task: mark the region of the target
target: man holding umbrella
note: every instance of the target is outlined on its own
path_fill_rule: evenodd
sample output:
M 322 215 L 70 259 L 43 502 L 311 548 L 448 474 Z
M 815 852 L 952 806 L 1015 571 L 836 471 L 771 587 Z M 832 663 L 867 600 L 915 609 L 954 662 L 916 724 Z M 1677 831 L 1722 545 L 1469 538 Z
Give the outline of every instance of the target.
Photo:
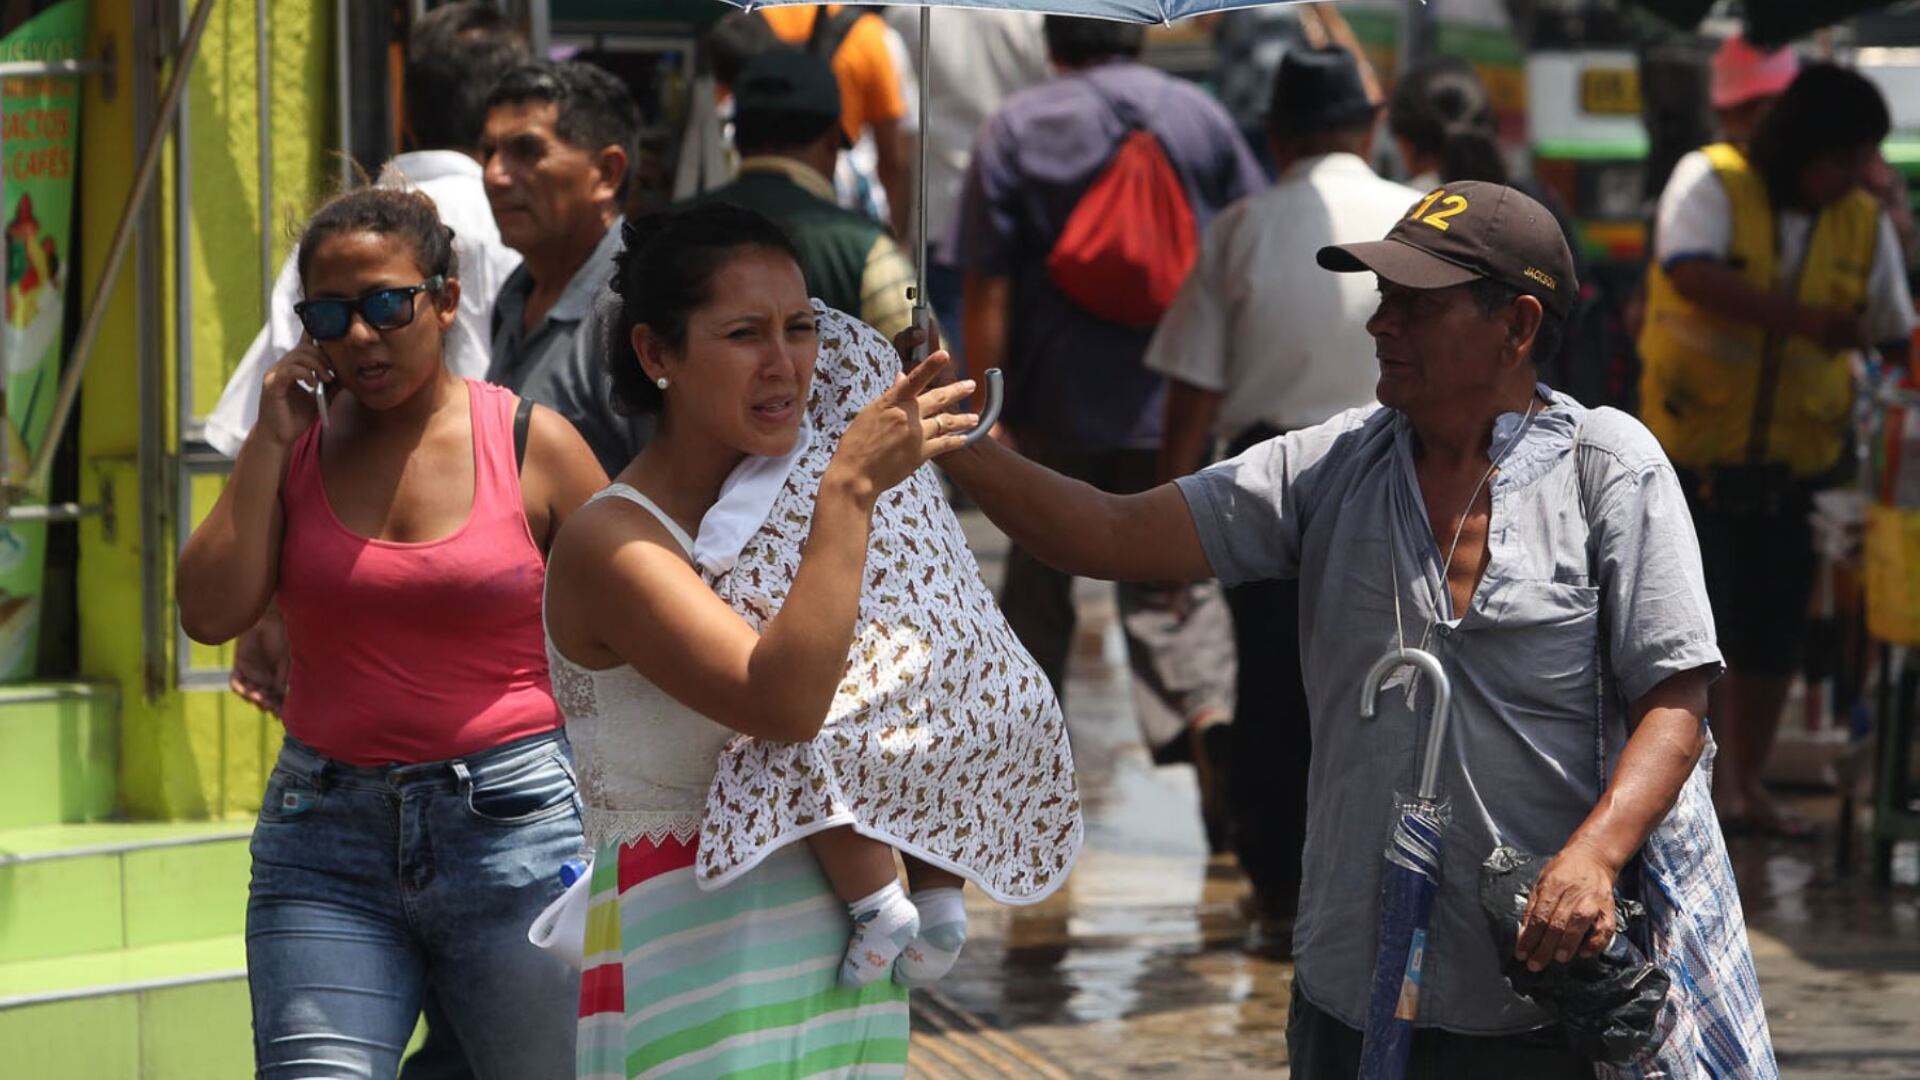
M 1281 177 L 1272 189 L 1233 205 L 1214 222 L 1195 268 L 1156 332 L 1144 363 L 1170 379 L 1160 477 L 1172 480 L 1212 460 L 1212 439 L 1222 439 L 1230 456 L 1290 430 L 1306 428 L 1374 399 L 1375 374 L 1355 359 L 1372 349 L 1364 324 L 1377 299 L 1370 281 L 1324 273 L 1313 264 L 1314 252 L 1328 244 L 1380 237 L 1424 193 L 1376 176 L 1367 163 L 1377 111 L 1357 62 L 1344 49 L 1288 46 L 1273 73 L 1266 140 Z M 1297 907 L 1310 755 L 1305 692 L 1298 663 L 1298 583 L 1270 580 L 1226 590 L 1238 655 L 1257 659 L 1240 665 L 1226 767 L 1231 839 L 1249 880 L 1259 929 L 1286 935 Z
M 1274 439 L 1181 481 L 1134 495 L 1108 494 L 1025 460 L 988 440 L 943 460 L 949 471 L 1013 539 L 1048 564 L 1079 575 L 1131 581 L 1298 579 L 1313 751 L 1289 1048 L 1296 1077 L 1352 1077 L 1358 1068 L 1376 947 L 1383 847 L 1398 815 L 1391 794 L 1413 792 L 1431 679 L 1381 695 L 1375 720 L 1360 719 L 1363 683 L 1378 657 L 1396 643 L 1432 652 L 1452 682 L 1452 726 L 1437 763 L 1440 794 L 1450 805 L 1412 1046 L 1414 1075 L 1564 1077 L 1593 1075 L 1541 1008 L 1513 993 L 1500 971 L 1507 954 L 1539 969 L 1599 950 L 1616 931 L 1615 887 L 1643 893 L 1659 932 L 1653 956 L 1674 975 L 1675 1025 L 1661 1052 L 1725 1075 L 1772 1075 L 1773 1062 L 1731 873 L 1705 791 L 1705 694 L 1722 667 L 1685 498 L 1657 442 L 1632 418 L 1540 389 L 1533 364 L 1553 352 L 1576 290 L 1570 252 L 1549 211 L 1513 188 L 1469 181 L 1424 195 L 1382 240 L 1320 249 L 1323 268 L 1378 275 L 1381 303 L 1372 318 L 1380 403 Z M 1519 941 L 1493 942 L 1476 894 L 1477 869 L 1497 843 L 1547 855 Z

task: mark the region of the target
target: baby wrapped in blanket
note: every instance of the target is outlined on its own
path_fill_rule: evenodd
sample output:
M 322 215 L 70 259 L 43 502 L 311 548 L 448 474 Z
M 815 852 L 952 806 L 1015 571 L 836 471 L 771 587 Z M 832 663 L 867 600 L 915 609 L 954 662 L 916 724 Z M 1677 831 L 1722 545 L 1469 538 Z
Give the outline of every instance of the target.
M 1063 882 L 1083 839 L 1080 805 L 1065 724 L 1049 683 L 997 608 L 931 466 L 882 495 L 874 512 L 856 635 L 844 677 L 820 735 L 806 744 L 735 737 L 722 753 L 698 847 L 697 876 L 704 887 L 716 888 L 738 877 L 784 844 L 811 837 L 824 869 L 852 913 L 856 927 L 841 980 L 856 986 L 889 972 L 908 986 L 931 982 L 950 967 L 965 936 L 959 881 L 972 882 L 999 903 L 1024 904 L 1041 901 Z M 758 631 L 780 610 L 798 568 L 819 483 L 840 437 L 860 408 L 890 387 L 901 365 L 890 343 L 870 327 L 817 302 L 819 350 L 802 437 L 784 459 L 753 458 L 736 469 L 701 526 L 694 557 L 714 591 Z M 913 894 L 901 890 L 890 854 L 882 844 L 906 855 Z

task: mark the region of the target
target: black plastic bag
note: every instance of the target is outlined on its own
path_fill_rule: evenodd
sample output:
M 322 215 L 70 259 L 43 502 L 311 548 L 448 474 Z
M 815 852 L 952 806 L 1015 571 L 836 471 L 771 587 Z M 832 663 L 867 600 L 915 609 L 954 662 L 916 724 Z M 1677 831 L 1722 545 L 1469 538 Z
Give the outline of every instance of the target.
M 1591 958 L 1578 957 L 1535 973 L 1513 955 L 1533 884 L 1549 860 L 1504 846 L 1496 848 L 1481 867 L 1480 894 L 1502 961 L 1502 972 L 1515 992 L 1539 1006 L 1561 1023 L 1574 1049 L 1594 1062 L 1622 1065 L 1659 1046 L 1662 1036 L 1655 1026 L 1670 987 L 1670 977 L 1646 958 L 1630 938 L 1644 936 L 1645 909 L 1636 902 L 1615 896 L 1619 929 L 1606 949 Z

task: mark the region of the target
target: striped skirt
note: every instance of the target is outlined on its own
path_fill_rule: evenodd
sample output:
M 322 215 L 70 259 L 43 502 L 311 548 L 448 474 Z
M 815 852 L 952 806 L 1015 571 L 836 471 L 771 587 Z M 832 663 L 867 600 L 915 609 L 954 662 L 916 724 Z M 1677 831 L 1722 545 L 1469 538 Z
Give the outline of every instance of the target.
M 694 877 L 695 843 L 667 839 L 657 844 L 645 838 L 597 851 L 591 885 L 577 1047 L 577 1076 L 583 1080 L 844 1077 L 904 1077 L 909 1037 L 907 992 L 887 979 L 859 991 L 840 989 L 836 979 L 849 934 L 848 920 L 806 844 L 789 845 L 733 884 L 712 892 L 700 891 Z

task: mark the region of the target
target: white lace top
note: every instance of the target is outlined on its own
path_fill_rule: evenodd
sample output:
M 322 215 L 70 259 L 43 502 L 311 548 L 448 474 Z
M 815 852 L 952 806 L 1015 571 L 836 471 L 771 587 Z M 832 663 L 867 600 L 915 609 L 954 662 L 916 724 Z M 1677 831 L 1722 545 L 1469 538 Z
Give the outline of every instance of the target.
M 552 682 L 573 750 L 585 810 L 584 830 L 594 851 L 609 843 L 622 844 L 644 837 L 657 844 L 670 837 L 686 843 L 699 833 L 719 752 L 736 733 L 678 702 L 624 663 L 605 670 L 589 670 L 561 655 L 548 636 L 547 646 Z M 618 482 L 596 494 L 593 498 L 620 497 L 638 504 L 656 516 L 690 555 L 693 545 L 682 529 L 641 493 Z

